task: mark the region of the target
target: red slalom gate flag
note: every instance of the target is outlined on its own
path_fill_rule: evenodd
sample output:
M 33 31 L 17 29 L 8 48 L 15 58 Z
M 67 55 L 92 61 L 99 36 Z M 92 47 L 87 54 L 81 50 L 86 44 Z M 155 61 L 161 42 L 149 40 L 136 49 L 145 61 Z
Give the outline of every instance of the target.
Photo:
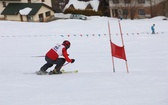
M 117 58 L 124 59 L 122 60 L 126 60 L 125 49 L 124 51 L 124 46 L 122 47 L 116 45 L 110 41 L 111 47 L 112 52 L 111 50 L 112 56 L 113 56 Z

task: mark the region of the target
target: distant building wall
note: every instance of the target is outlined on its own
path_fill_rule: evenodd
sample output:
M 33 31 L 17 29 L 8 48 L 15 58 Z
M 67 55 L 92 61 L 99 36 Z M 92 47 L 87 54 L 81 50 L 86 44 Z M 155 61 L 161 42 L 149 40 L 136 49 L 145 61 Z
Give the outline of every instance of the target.
M 22 3 L 43 3 L 51 7 L 52 7 L 52 5 L 51 0 L 21 0 Z
M 44 21 L 43 19 L 44 23 L 48 18 L 49 20 L 50 16 L 48 17 L 47 18 L 46 13 L 50 11 L 52 17 L 53 15 L 54 17 L 54 12 L 49 10 L 48 8 L 44 7 L 40 9 L 37 13 L 38 14 L 34 16 L 33 19 L 35 21 L 39 21 L 39 14 L 43 14 Z
M 115 17 L 120 18 L 120 17 L 125 18 L 132 18 L 130 19 L 139 18 L 148 18 L 153 16 L 152 10 L 153 12 L 153 7 L 156 6 L 163 1 L 165 0 L 150 0 L 152 1 L 148 0 L 109 0 L 109 5 L 110 13 L 111 17 Z M 128 2 L 125 2 L 126 1 Z
M 20 21 L 20 15 L 19 14 L 17 15 L 10 15 L 6 16 L 6 20 L 16 21 Z

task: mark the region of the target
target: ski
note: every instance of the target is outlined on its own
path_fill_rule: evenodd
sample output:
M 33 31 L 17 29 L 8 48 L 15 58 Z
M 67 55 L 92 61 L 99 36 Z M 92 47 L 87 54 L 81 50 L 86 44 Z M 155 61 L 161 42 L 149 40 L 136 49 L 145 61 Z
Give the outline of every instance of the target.
M 63 69 L 61 71 L 63 74 L 68 73 L 78 73 L 78 70 L 66 71 Z
M 61 71 L 62 73 L 60 74 L 67 74 L 74 73 L 78 73 L 78 70 L 65 71 L 63 68 Z M 35 74 L 40 75 L 59 75 L 57 74 L 49 74 L 49 72 L 42 73 L 38 71 L 36 71 Z

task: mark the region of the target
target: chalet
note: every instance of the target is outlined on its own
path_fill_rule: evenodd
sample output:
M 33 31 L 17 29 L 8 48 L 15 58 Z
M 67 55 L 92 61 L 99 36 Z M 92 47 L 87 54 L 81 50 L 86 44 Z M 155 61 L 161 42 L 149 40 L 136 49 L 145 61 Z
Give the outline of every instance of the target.
M 0 20 L 3 19 L 3 20 L 7 18 L 5 16 L 1 14 L 3 10 L 7 7 L 9 3 L 42 3 L 47 5 L 48 7 L 46 8 L 50 7 L 50 10 L 52 5 L 51 0 L 0 0 Z
M 47 21 L 52 17 L 54 16 L 54 11 L 51 9 L 52 8 L 42 3 L 9 3 L 6 7 L 2 12 L 1 14 L 4 15 L 6 21 L 7 20 L 16 21 L 31 22 L 29 21 L 34 22 L 43 22 Z

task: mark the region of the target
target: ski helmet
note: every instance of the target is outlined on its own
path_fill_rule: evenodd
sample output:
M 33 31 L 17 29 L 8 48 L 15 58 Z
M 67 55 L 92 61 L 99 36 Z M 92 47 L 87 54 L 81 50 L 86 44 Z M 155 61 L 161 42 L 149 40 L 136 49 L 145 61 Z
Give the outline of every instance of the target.
M 66 48 L 67 50 L 70 46 L 71 44 L 68 40 L 64 40 L 66 41 L 62 41 L 64 42 L 62 43 Z

